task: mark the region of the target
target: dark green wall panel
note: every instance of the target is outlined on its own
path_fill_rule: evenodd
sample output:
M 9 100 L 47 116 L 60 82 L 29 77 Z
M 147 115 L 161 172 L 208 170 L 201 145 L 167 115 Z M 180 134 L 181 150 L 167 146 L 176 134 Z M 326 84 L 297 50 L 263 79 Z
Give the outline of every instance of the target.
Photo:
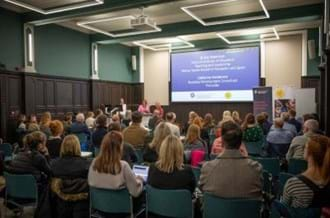
M 5 64 L 8 70 L 13 70 L 17 67 L 21 68 L 24 64 L 24 52 L 23 31 L 23 27 L 20 15 L 10 11 L 0 8 L 0 63 Z
M 56 25 L 46 25 L 46 26 L 35 27 L 35 44 L 36 66 L 36 71 L 41 74 L 53 75 L 80 78 L 89 78 L 91 70 L 90 47 L 90 39 L 89 35 Z

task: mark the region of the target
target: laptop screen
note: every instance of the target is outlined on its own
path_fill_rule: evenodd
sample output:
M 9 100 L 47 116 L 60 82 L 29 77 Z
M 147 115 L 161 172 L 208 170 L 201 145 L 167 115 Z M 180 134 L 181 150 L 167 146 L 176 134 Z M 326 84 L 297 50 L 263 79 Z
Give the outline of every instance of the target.
M 136 174 L 134 175 L 141 176 L 143 179 L 145 183 L 147 180 L 149 168 L 149 166 L 139 165 L 133 165 L 133 172 Z

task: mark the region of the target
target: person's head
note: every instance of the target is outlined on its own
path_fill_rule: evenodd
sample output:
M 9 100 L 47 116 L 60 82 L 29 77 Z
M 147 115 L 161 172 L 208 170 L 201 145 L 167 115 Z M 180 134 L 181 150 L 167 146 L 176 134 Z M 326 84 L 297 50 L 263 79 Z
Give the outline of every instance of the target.
M 118 114 L 114 114 L 111 118 L 112 122 L 116 122 L 120 123 L 120 116 Z
M 107 116 L 103 114 L 100 115 L 96 117 L 96 122 L 95 120 L 96 124 L 96 127 L 99 128 L 105 128 L 107 125 Z
M 153 116 L 158 117 L 160 117 L 160 111 L 156 108 L 155 110 L 154 108 L 153 115 Z
M 313 133 L 317 133 L 317 132 L 319 129 L 319 125 L 318 121 L 317 121 L 313 119 L 310 119 L 306 121 L 303 126 L 303 132 L 305 133 L 309 132 Z
M 153 149 L 158 153 L 159 153 L 159 149 L 161 145 L 161 144 L 166 137 L 171 134 L 171 130 L 167 123 L 165 122 L 160 122 L 156 127 L 154 132 L 154 136 L 149 146 Z
M 213 117 L 211 113 L 206 113 L 204 117 L 204 126 L 213 126 Z
M 193 143 L 195 140 L 200 138 L 200 129 L 198 125 L 192 124 L 191 124 L 188 129 L 187 131 L 186 140 L 189 143 Z
M 40 122 L 41 125 L 45 126 L 49 126 L 50 121 L 51 123 L 52 116 L 51 118 L 51 113 L 49 112 L 44 112 L 41 117 Z
M 49 126 L 52 136 L 56 137 L 57 136 L 61 136 L 63 134 L 64 128 L 62 122 L 58 120 L 54 120 L 50 122 Z
M 89 118 L 91 117 L 92 119 L 94 116 L 94 112 L 91 111 L 87 112 L 87 113 L 86 117 Z
M 157 168 L 161 171 L 163 172 L 170 173 L 174 171 L 175 169 L 179 170 L 183 169 L 183 150 L 184 152 L 183 146 L 179 138 L 173 135 L 168 135 L 163 141 L 160 147 L 158 160 L 156 163 Z
M 265 120 L 268 120 L 269 116 L 267 112 L 263 112 L 261 113 L 265 118 Z
M 313 118 L 313 119 L 319 122 L 320 120 L 319 115 L 317 113 L 313 113 L 311 114 Z
M 222 138 L 224 145 L 226 149 L 239 149 L 242 142 L 242 131 L 239 125 L 232 121 L 227 121 L 222 124 Z
M 176 116 L 174 112 L 170 112 L 166 113 L 166 121 L 172 123 L 174 123 L 176 119 Z
M 322 180 L 327 183 L 329 182 L 330 178 L 330 141 L 328 137 L 320 135 L 315 135 L 310 137 L 306 144 L 305 150 L 304 157 L 308 162 L 308 166 L 311 167 L 311 164 L 315 169 L 317 171 L 321 174 Z
M 221 131 L 221 127 L 222 126 L 218 125 L 217 126 L 216 125 L 214 129 L 216 138 L 221 137 L 222 133 Z
M 38 123 L 37 120 L 37 118 L 35 114 L 30 114 L 28 118 L 28 122 L 31 123 Z
M 97 109 L 95 112 L 95 115 L 96 117 L 104 113 L 103 112 L 101 109 Z
M 192 111 L 190 111 L 188 115 L 189 119 L 188 123 L 192 123 L 193 120 L 198 116 L 196 112 Z
M 203 126 L 203 122 L 201 117 L 198 116 L 194 118 L 192 122 L 192 124 L 198 125 L 197 126 L 201 129 Z
M 290 118 L 289 113 L 287 112 L 282 112 L 281 115 L 281 117 L 284 122 L 288 122 Z
M 248 125 L 252 125 L 255 124 L 255 118 L 253 114 L 251 113 L 247 113 L 249 114 L 246 114 L 244 121 L 242 125 L 242 129 L 244 130 L 249 127 L 248 126 Z
M 160 109 L 161 107 L 161 106 L 160 102 L 155 102 L 155 107 L 156 109 Z
M 83 113 L 78 113 L 76 116 L 76 122 L 81 123 L 83 123 L 85 121 L 85 117 Z
M 283 120 L 280 118 L 275 118 L 274 121 L 274 127 L 278 129 L 282 129 L 284 124 Z
M 24 123 L 26 120 L 26 115 L 22 114 L 21 113 L 18 117 L 18 123 Z
M 256 116 L 256 120 L 259 125 L 262 125 L 266 120 L 265 116 L 261 113 Z
M 28 131 L 30 133 L 37 131 L 40 131 L 40 128 L 38 124 L 36 123 L 30 123 L 28 126 L 27 132 Z
M 113 122 L 109 124 L 108 129 L 109 132 L 113 131 L 117 131 L 120 132 L 121 130 L 121 125 L 117 122 Z
M 311 114 L 305 114 L 301 117 L 303 117 L 303 121 L 305 122 L 310 119 L 313 119 L 313 115 Z
M 100 173 L 113 174 L 115 175 L 120 173 L 121 169 L 121 165 L 120 161 L 122 156 L 123 144 L 123 137 L 121 133 L 117 131 L 111 131 L 105 135 L 102 141 L 99 155 L 96 157 L 95 162 L 93 168 L 96 171 Z
M 143 107 L 144 106 L 147 106 L 148 104 L 147 100 L 145 98 L 142 102 Z
M 232 118 L 231 112 L 229 110 L 225 110 L 224 112 L 223 110 L 222 120 L 229 120 L 227 119 Z
M 61 145 L 60 152 L 60 157 L 69 156 L 81 156 L 81 152 L 79 139 L 74 135 L 69 135 L 65 136 Z
M 73 113 L 72 112 L 68 112 L 65 114 L 64 121 L 68 122 L 72 122 L 73 117 Z
M 290 109 L 288 112 L 290 118 L 292 118 L 292 119 L 296 117 L 296 111 L 291 109 Z
M 138 124 L 140 124 L 142 121 L 142 113 L 138 112 L 139 111 L 134 111 L 132 114 L 132 122 Z
M 26 135 L 23 139 L 23 144 L 26 149 L 33 151 L 38 151 L 42 149 L 46 146 L 47 137 L 46 136 L 43 132 L 39 131 L 35 131 L 35 132 L 30 133 Z
M 233 111 L 232 113 L 232 117 L 235 121 L 239 121 L 240 120 L 240 116 L 238 111 Z
M 124 98 L 120 98 L 120 103 L 121 105 L 125 104 Z

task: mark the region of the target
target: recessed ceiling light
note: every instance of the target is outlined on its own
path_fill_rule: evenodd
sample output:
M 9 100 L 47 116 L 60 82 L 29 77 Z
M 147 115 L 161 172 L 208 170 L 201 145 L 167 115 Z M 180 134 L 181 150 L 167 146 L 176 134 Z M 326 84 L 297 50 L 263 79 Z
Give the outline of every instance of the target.
M 6 2 L 22 7 L 39 13 L 44 14 L 44 15 L 57 13 L 71 10 L 88 7 L 102 4 L 105 2 L 102 0 L 96 0 L 72 4 L 69 6 L 61 6 L 56 8 L 50 9 L 49 10 L 45 9 L 39 8 L 30 4 L 26 3 L 16 0 L 3 0 Z
M 267 28 L 259 28 L 243 30 L 232 31 L 217 33 L 217 36 L 221 38 L 223 40 L 228 44 L 239 44 L 257 42 L 267 41 L 278 40 L 280 39 L 279 35 L 275 27 L 271 27 Z M 255 39 L 237 40 L 233 40 L 231 41 L 227 38 L 231 37 L 242 36 L 247 36 L 249 35 L 259 35 L 260 37 L 259 39 Z M 267 31 L 273 33 L 269 33 L 265 34 L 264 32 Z
M 268 11 L 265 6 L 263 2 L 263 0 L 258 0 L 262 9 L 264 13 L 264 15 L 253 16 L 249 17 L 241 18 L 236 18 L 224 20 L 215 21 L 211 21 L 209 22 L 205 21 L 190 10 L 190 9 L 208 7 L 206 6 L 223 5 L 227 3 L 239 1 L 237 0 L 221 0 L 223 1 L 219 1 L 207 3 L 198 4 L 194 5 L 181 7 L 182 10 L 200 23 L 205 26 L 217 25 L 231 23 L 249 21 L 262 19 L 266 19 L 270 17 Z
M 194 44 L 191 43 L 184 39 L 180 37 L 174 37 L 170 38 L 166 38 L 154 39 L 147 40 L 135 41 L 132 43 L 143 48 L 155 51 L 171 50 L 178 49 L 191 48 L 195 47 Z M 177 46 L 173 45 L 173 43 L 181 43 L 184 45 L 179 45 Z

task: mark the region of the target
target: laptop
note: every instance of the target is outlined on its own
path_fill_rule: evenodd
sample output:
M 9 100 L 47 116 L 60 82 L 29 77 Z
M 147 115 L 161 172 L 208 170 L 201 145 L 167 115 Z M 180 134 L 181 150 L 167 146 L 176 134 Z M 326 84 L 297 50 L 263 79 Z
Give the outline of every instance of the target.
M 144 182 L 146 182 L 148 177 L 149 166 L 139 165 L 133 165 L 133 173 L 134 171 L 135 175 L 140 176 L 143 178 Z

